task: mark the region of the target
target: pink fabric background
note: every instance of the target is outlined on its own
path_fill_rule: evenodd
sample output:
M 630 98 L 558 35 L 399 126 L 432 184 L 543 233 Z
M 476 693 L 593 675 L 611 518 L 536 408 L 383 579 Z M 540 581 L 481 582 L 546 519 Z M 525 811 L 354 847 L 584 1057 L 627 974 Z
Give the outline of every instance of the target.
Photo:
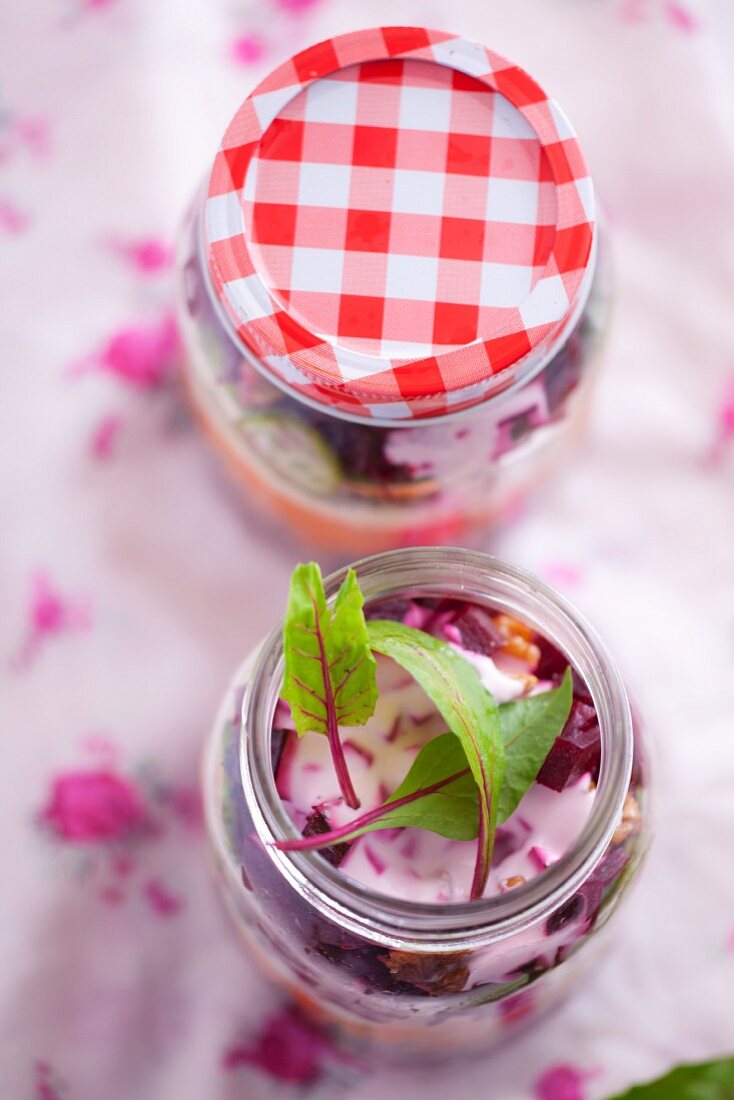
M 734 675 L 734 355 L 732 321 L 734 286 L 734 20 L 728 0 L 452 0 L 262 0 L 258 3 L 160 0 L 5 0 L 0 13 L 0 250 L 2 294 L 0 724 L 3 738 L 0 957 L 0 1094 L 10 1100 L 217 1100 L 340 1096 L 369 1100 L 488 1096 L 510 1100 L 595 1100 L 674 1063 L 734 1050 Z M 242 955 L 209 887 L 196 799 L 197 762 L 202 740 L 231 669 L 278 615 L 297 547 L 273 543 L 243 512 L 217 477 L 208 450 L 189 426 L 171 378 L 170 249 L 178 219 L 236 105 L 267 67 L 312 41 L 368 23 L 422 22 L 470 34 L 524 64 L 563 103 L 580 131 L 613 229 L 618 282 L 617 315 L 588 448 L 577 465 L 495 549 L 556 583 L 591 617 L 616 651 L 657 748 L 657 840 L 647 871 L 622 920 L 619 948 L 603 969 L 555 1018 L 482 1064 L 431 1074 L 348 1074 L 288 1016 L 270 1019 L 279 1002 Z M 272 1076 L 271 1040 L 291 1053 Z

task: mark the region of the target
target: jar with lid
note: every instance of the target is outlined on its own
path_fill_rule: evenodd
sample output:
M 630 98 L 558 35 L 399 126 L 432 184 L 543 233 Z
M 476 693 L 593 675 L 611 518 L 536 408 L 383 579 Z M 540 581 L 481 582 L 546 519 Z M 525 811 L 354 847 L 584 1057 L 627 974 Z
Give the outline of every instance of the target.
M 573 668 L 574 694 L 571 712 L 533 787 L 498 832 L 488 885 L 479 900 L 469 900 L 466 890 L 469 842 L 447 841 L 412 828 L 363 835 L 344 860 L 335 847 L 324 852 L 280 850 L 275 843 L 294 834 L 294 806 L 310 804 L 319 769 L 312 747 L 299 758 L 306 737 L 284 743 L 279 699 L 283 675 L 282 627 L 278 627 L 241 666 L 223 702 L 205 753 L 204 786 L 206 817 L 219 885 L 249 952 L 350 1052 L 379 1047 L 383 1056 L 402 1061 L 469 1048 L 486 1049 L 549 1009 L 577 983 L 592 981 L 608 938 L 610 919 L 621 906 L 646 850 L 649 827 L 648 767 L 618 670 L 598 635 L 563 598 L 530 575 L 486 555 L 468 550 L 431 548 L 391 552 L 363 560 L 355 565 L 368 616 L 416 622 L 419 611 L 461 644 L 476 665 L 493 660 L 492 682 L 502 688 L 501 666 L 517 672 L 520 652 L 535 670 L 531 694 L 558 680 L 563 666 Z M 430 707 L 422 713 L 419 695 L 402 695 L 406 719 L 397 736 L 388 692 L 412 690 L 393 677 L 367 736 L 350 730 L 354 773 L 363 798 L 370 798 L 370 755 L 390 761 L 433 733 Z M 334 600 L 344 571 L 326 580 L 327 599 Z M 322 799 L 319 805 L 333 807 L 339 799 Z M 309 817 L 303 836 L 314 831 Z
M 608 297 L 592 183 L 574 130 L 560 107 L 523 70 L 474 41 L 422 28 L 387 27 L 344 34 L 306 49 L 269 74 L 242 103 L 222 140 L 207 183 L 183 222 L 178 251 L 180 327 L 186 355 L 185 384 L 197 419 L 245 495 L 303 540 L 336 551 L 368 552 L 411 545 L 474 541 L 511 516 L 573 449 L 585 425 Z

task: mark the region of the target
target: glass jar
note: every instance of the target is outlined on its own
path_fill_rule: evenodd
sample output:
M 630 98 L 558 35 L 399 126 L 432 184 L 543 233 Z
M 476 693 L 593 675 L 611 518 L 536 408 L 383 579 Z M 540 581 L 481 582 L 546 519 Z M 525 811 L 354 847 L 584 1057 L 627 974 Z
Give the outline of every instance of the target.
M 410 545 L 465 542 L 508 518 L 573 449 L 585 426 L 599 340 L 607 319 L 608 294 L 591 181 L 574 132 L 564 114 L 522 70 L 473 42 L 418 28 L 385 28 L 348 34 L 310 48 L 275 70 L 244 102 L 223 139 L 207 188 L 191 206 L 180 233 L 178 315 L 186 354 L 185 385 L 198 421 L 249 498 L 312 544 L 340 551 L 368 552 Z
M 567 602 L 529 574 L 482 554 L 468 550 L 420 548 L 367 557 L 355 566 L 367 605 L 397 596 L 458 598 L 499 611 L 532 625 L 567 658 L 588 687 L 596 707 L 601 735 L 601 768 L 591 814 L 575 844 L 557 863 L 512 891 L 476 902 L 439 905 L 406 902 L 369 891 L 313 852 L 286 853 L 273 847 L 273 841 L 292 834 L 292 826 L 276 790 L 273 772 L 271 732 L 284 669 L 280 625 L 244 663 L 233 680 L 207 745 L 204 775 L 206 816 L 220 886 L 233 918 L 253 956 L 308 1010 L 332 1032 L 335 1042 L 354 1052 L 378 1044 L 382 1055 L 400 1060 L 450 1053 L 454 1048 L 486 1048 L 555 1004 L 576 983 L 593 973 L 606 939 L 606 926 L 635 876 L 648 842 L 647 764 L 619 674 L 599 637 Z M 327 597 L 333 598 L 344 576 L 343 570 L 326 580 Z

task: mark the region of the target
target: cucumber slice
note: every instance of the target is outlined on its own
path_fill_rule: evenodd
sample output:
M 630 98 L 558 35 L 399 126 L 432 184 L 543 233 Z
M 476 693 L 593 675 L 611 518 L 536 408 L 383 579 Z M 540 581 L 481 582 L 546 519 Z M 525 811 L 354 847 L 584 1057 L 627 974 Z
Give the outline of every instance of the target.
M 252 411 L 240 419 L 240 428 L 248 443 L 268 468 L 292 485 L 319 496 L 329 495 L 339 488 L 342 478 L 340 464 L 335 454 L 318 432 L 294 416 L 276 411 Z

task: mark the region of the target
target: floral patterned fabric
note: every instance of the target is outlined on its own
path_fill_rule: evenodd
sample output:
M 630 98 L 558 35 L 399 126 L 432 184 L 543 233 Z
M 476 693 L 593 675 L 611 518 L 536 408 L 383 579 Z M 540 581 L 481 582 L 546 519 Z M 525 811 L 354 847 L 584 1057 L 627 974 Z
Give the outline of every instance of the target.
M 265 0 L 237 3 L 161 0 L 33 0 L 4 4 L 0 40 L 0 253 L 2 296 L 0 726 L 3 732 L 0 1095 L 21 1100 L 257 1100 L 500 1097 L 504 1100 L 596 1100 L 681 1061 L 734 1050 L 734 879 L 731 874 L 734 839 L 734 570 L 734 348 L 732 342 L 734 168 L 731 4 L 726 0 L 454 0 Z M 592 618 L 617 654 L 657 752 L 657 838 L 646 873 L 619 921 L 616 953 L 559 1013 L 485 1062 L 411 1074 L 339 1063 L 322 1036 L 255 973 L 211 891 L 197 789 L 199 749 L 231 671 L 281 611 L 289 571 L 303 551 L 273 536 L 241 507 L 189 420 L 176 385 L 171 260 L 176 225 L 238 103 L 266 69 L 312 41 L 364 25 L 399 21 L 444 27 L 481 40 L 525 65 L 564 104 L 584 142 L 615 242 L 617 310 L 588 444 L 582 457 L 493 548 L 558 585 Z

